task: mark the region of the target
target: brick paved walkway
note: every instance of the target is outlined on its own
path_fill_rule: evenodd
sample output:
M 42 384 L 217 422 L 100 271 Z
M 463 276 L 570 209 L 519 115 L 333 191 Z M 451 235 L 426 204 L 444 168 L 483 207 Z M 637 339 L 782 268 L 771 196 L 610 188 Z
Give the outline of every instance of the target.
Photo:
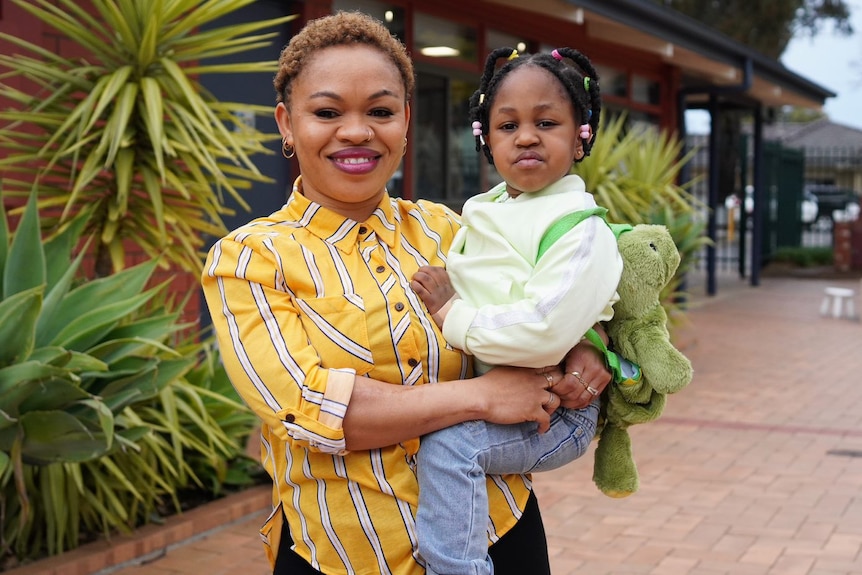
M 678 342 L 695 365 L 693 384 L 670 399 L 664 415 L 658 422 L 630 429 L 641 478 L 641 491 L 628 498 L 616 500 L 601 495 L 591 483 L 592 455 L 558 471 L 535 475 L 535 484 L 547 528 L 554 575 L 721 575 L 862 575 L 862 323 L 818 316 L 824 286 L 860 287 L 858 282 L 765 278 L 757 289 L 740 281 L 721 286 L 715 298 L 696 297 Z M 164 555 L 143 565 L 113 570 L 114 575 L 264 575 L 269 572 L 255 532 L 263 514 L 249 516 L 214 533 L 168 549 Z

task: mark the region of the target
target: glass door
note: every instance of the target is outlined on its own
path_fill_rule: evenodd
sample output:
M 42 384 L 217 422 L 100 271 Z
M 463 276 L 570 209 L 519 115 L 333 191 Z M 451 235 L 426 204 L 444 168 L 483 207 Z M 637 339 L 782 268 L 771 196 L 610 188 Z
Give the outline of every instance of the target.
M 475 143 L 468 116 L 469 98 L 475 88 L 475 81 L 468 81 L 443 73 L 420 71 L 417 75 L 417 87 L 413 105 L 412 146 L 414 157 L 414 196 L 444 203 L 459 211 L 466 199 L 484 190 L 480 170 L 484 157 L 475 150 Z

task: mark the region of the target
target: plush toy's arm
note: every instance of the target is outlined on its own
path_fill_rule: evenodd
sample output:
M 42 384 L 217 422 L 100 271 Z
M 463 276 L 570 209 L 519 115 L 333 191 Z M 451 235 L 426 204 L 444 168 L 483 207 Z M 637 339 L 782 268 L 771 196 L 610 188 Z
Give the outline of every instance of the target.
M 608 389 L 606 411 L 607 420 L 613 422 L 619 427 L 627 428 L 628 426 L 652 421 L 658 418 L 663 411 L 666 404 L 666 395 L 649 389 L 646 400 L 638 403 L 630 402 L 621 392 L 621 386 L 613 383 Z
M 641 367 L 644 377 L 650 387 L 662 393 L 675 393 L 690 383 L 693 375 L 691 363 L 671 342 L 667 326 L 667 314 L 660 305 L 656 306 L 642 317 L 625 320 L 612 320 L 608 325 L 608 332 L 617 349 L 623 356 L 635 362 Z
M 690 361 L 675 347 L 671 344 L 666 328 L 654 325 L 637 331 L 631 342 L 644 374 L 644 379 L 648 381 L 650 387 L 661 393 L 676 393 L 689 384 L 693 376 L 693 370 Z

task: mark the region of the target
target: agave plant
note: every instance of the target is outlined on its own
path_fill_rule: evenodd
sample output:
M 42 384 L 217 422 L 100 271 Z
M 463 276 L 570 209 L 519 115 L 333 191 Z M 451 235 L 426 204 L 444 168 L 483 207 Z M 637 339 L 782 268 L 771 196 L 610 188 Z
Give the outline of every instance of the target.
M 177 490 L 202 483 L 198 470 L 208 469 L 218 481 L 226 478 L 230 461 L 242 456 L 242 440 L 254 426 L 254 416 L 233 397 L 219 394 L 204 383 L 209 379 L 219 380 L 218 363 L 207 344 L 173 347 L 174 335 L 184 326 L 178 322 L 178 314 L 163 307 L 165 284 L 146 287 L 156 263 L 148 262 L 93 281 L 80 281 L 77 273 L 83 256 L 72 257 L 86 218 L 75 218 L 64 232 L 42 243 L 35 192 L 30 198 L 11 241 L 5 211 L 0 210 L 0 474 L 1 557 L 13 555 L 19 559 L 57 553 L 77 546 L 83 537 L 132 528 L 171 507 L 178 510 Z M 216 418 L 233 413 L 233 426 L 223 428 Z
M 642 128 L 627 129 L 626 114 L 621 114 L 605 124 L 588 160 L 576 165 L 576 172 L 586 181 L 586 188 L 596 196 L 597 203 L 609 209 L 609 219 L 616 222 L 636 224 L 641 223 L 659 224 L 667 226 L 680 252 L 681 262 L 675 277 L 666 288 L 663 300 L 671 318 L 681 318 L 680 309 L 677 303 L 684 295 L 681 291 L 685 275 L 691 268 L 701 249 L 711 241 L 705 234 L 705 224 L 699 216 L 706 207 L 687 191 L 694 181 L 679 183 L 681 168 L 694 156 L 694 150 L 681 157 L 682 142 L 668 133 Z
M 93 239 L 97 276 L 125 267 L 125 241 L 139 245 L 152 259 L 162 255 L 189 271 L 200 273 L 202 236 L 223 236 L 224 193 L 247 209 L 239 191 L 250 187 L 252 181 L 271 181 L 260 173 L 250 158 L 257 153 L 271 153 L 264 144 L 270 137 L 240 121 L 241 112 L 271 113 L 267 107 L 217 101 L 197 80 L 203 75 L 275 71 L 275 61 L 207 65 L 206 61 L 269 45 L 275 33 L 257 35 L 258 31 L 284 23 L 295 16 L 211 28 L 212 23 L 255 0 L 89 0 L 90 7 L 76 0 L 11 0 L 71 41 L 85 57 L 62 57 L 14 35 L 0 35 L 24 52 L 0 54 L 0 67 L 9 70 L 0 77 L 0 95 L 17 106 L 0 112 L 0 146 L 8 152 L 1 161 L 7 193 L 27 196 L 33 183 L 38 181 L 41 207 L 55 210 L 61 226 L 80 213 L 88 213 L 84 234 Z M 28 88 L 19 90 L 7 81 L 26 78 Z
M 693 152 L 681 157 L 682 142 L 666 132 L 659 132 L 651 128 L 627 127 L 627 114 L 620 114 L 604 124 L 588 159 L 576 165 L 575 172 L 584 179 L 588 190 L 596 196 L 598 203 L 609 210 L 609 216 L 613 221 L 631 223 L 649 223 L 648 218 L 657 206 L 672 206 L 675 212 L 690 213 L 703 206 L 686 190 L 693 182 L 678 182 L 681 169 L 693 157 Z

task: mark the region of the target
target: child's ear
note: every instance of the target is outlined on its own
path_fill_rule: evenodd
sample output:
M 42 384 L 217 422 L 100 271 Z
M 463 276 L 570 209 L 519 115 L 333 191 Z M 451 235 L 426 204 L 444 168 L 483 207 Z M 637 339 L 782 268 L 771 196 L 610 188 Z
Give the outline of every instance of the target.
M 576 162 L 584 158 L 585 155 L 583 145 L 583 141 L 579 140 L 576 146 L 574 156 L 574 161 Z

